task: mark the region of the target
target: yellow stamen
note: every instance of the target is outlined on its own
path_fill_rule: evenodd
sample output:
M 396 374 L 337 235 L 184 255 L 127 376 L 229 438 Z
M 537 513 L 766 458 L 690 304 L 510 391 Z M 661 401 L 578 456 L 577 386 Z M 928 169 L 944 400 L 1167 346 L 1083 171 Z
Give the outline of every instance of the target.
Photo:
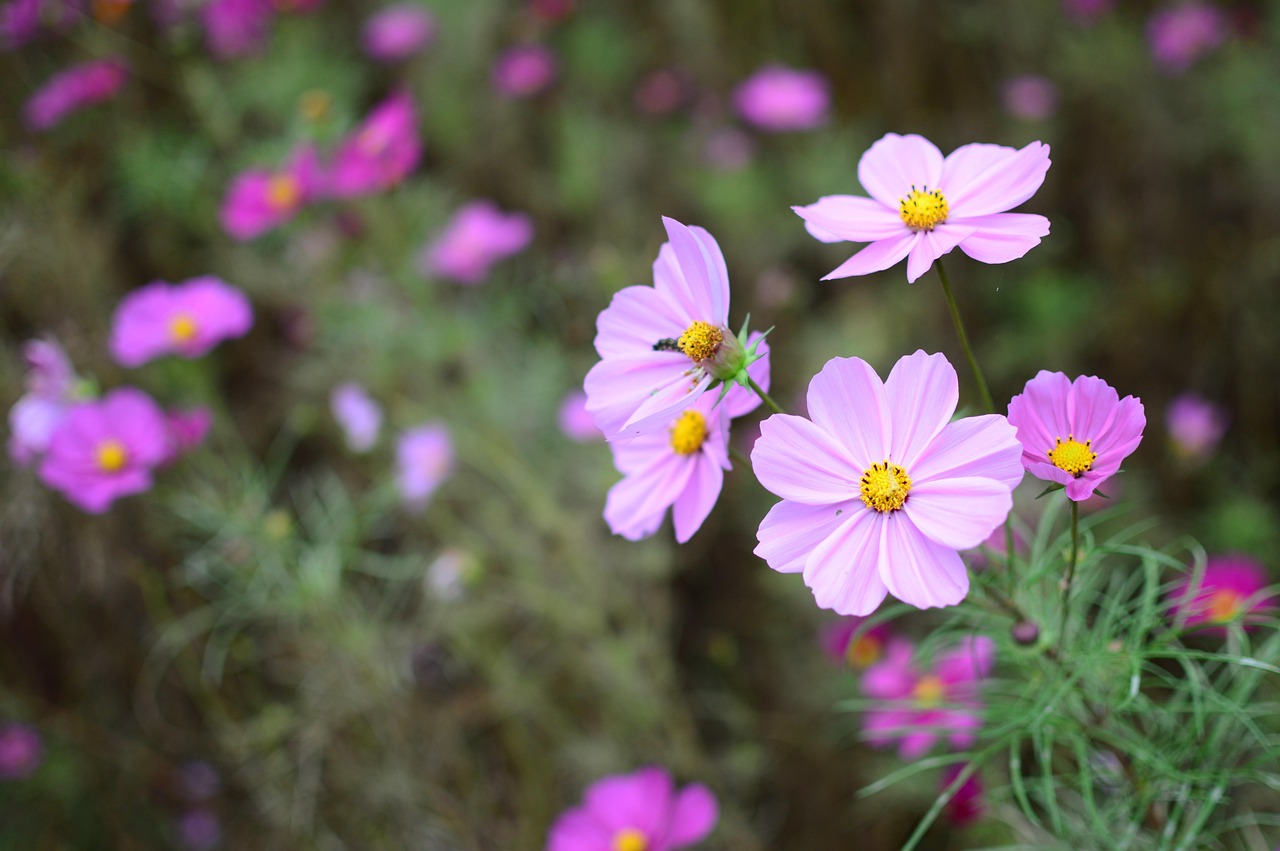
M 1240 614 L 1243 608 L 1241 595 L 1233 591 L 1224 589 L 1216 592 L 1210 598 L 1207 611 L 1209 620 L 1215 623 L 1225 623 L 1236 619 Z
M 677 341 L 677 347 L 696 363 L 708 360 L 713 356 L 725 337 L 721 329 L 709 323 L 702 321 L 694 321 L 682 334 Z
M 126 448 L 120 441 L 113 439 L 107 439 L 97 446 L 96 459 L 101 471 L 111 473 L 116 472 L 123 468 L 127 462 L 128 456 Z
M 920 191 L 913 185 L 910 192 L 900 200 L 900 217 L 907 226 L 915 231 L 932 231 L 936 225 L 946 221 L 949 213 L 949 204 L 940 190 L 929 191 L 927 185 Z
M 649 844 L 647 837 L 640 831 L 634 828 L 627 828 L 615 834 L 612 843 L 612 851 L 647 851 Z
M 902 467 L 892 464 L 886 460 L 872 465 L 861 477 L 860 494 L 862 500 L 867 507 L 883 513 L 899 510 L 904 505 L 911 488 L 911 479 Z
M 933 708 L 939 706 L 944 700 L 946 688 L 940 678 L 934 675 L 925 675 L 918 680 L 912 692 L 913 697 L 917 703 L 926 708 Z
M 284 173 L 272 176 L 268 183 L 267 192 L 267 202 L 274 210 L 281 211 L 291 209 L 297 206 L 301 198 L 301 187 L 297 178 L 290 174 Z
M 198 327 L 195 319 L 186 313 L 176 315 L 171 319 L 169 328 L 171 337 L 176 343 L 183 344 L 190 342 L 195 338 L 198 332 Z
M 691 455 L 699 450 L 707 437 L 708 430 L 705 418 L 701 413 L 695 410 L 685 410 L 671 429 L 671 445 L 675 452 L 682 455 Z
M 868 667 L 879 659 L 882 647 L 881 643 L 876 637 L 869 635 L 864 635 L 849 645 L 846 656 L 848 662 L 853 668 L 862 669 Z
M 1065 442 L 1060 438 L 1055 438 L 1055 447 L 1047 452 L 1049 460 L 1056 466 L 1077 478 L 1090 469 L 1092 464 L 1097 458 L 1097 453 L 1091 451 L 1091 441 L 1085 441 L 1083 444 L 1075 440 L 1072 433 Z

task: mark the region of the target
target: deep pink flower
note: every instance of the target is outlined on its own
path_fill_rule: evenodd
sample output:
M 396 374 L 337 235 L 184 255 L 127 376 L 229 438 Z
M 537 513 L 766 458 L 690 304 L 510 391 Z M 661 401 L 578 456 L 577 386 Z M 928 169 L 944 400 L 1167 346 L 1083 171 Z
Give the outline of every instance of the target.
M 222 227 L 232 238 L 243 241 L 250 240 L 293 219 L 303 206 L 323 194 L 324 182 L 316 152 L 311 146 L 302 146 L 294 152 L 285 166 L 278 170 L 252 169 L 238 175 L 230 186 L 219 213 Z
M 213 414 L 209 408 L 202 406 L 188 409 L 174 409 L 166 412 L 169 438 L 169 451 L 163 463 L 171 463 L 203 444 L 212 426 Z
M 891 640 L 885 660 L 870 667 L 863 675 L 861 685 L 866 696 L 886 703 L 867 712 L 864 721 L 864 730 L 870 742 L 878 747 L 899 741 L 899 755 L 906 760 L 918 759 L 929 751 L 941 736 L 947 738 L 952 746 L 963 749 L 972 745 L 981 723 L 979 685 L 991 672 L 996 647 L 989 637 L 979 636 L 962 639 L 957 646 L 938 655 L 931 670 L 920 669 L 914 661 L 915 649 L 911 643 L 902 639 Z
M 551 827 L 546 851 L 672 851 L 698 842 L 710 834 L 718 819 L 718 805 L 712 793 L 702 784 L 691 784 L 676 792 L 670 773 L 660 767 L 647 767 L 630 774 L 605 777 L 591 785 L 585 793 L 583 804 L 562 814 Z
M 766 489 L 783 498 L 760 524 L 756 553 L 778 572 L 802 573 L 819 606 L 848 615 L 867 615 L 889 594 L 919 609 L 957 604 L 968 592 L 969 578 L 957 550 L 978 546 L 1004 521 L 1012 507 L 1011 493 L 1023 476 L 1015 432 L 1003 416 L 989 415 L 950 421 L 958 400 L 957 375 L 944 355 L 918 352 L 900 359 L 885 382 L 861 358 L 832 358 L 810 382 L 807 399 L 810 418 L 776 414 L 764 421 L 751 456 L 755 475 Z
M 792 207 L 805 221 L 810 234 L 824 242 L 850 241 L 871 243 L 822 279 L 827 280 L 879 272 L 907 258 L 907 281 L 914 282 L 930 268 L 934 261 L 958 246 L 970 257 L 984 263 L 1005 263 L 1023 256 L 1049 233 L 1049 220 L 1039 215 L 1004 212 L 1027 201 L 1041 185 L 1050 164 L 1048 146 L 1036 141 L 1019 150 L 990 144 L 966 144 L 944 158 L 936 146 L 921 136 L 888 134 L 871 146 L 858 163 L 858 179 L 871 197 L 829 195 L 808 206 Z
M 423 150 L 418 133 L 415 107 L 409 92 L 401 90 L 391 95 L 372 110 L 362 123 L 341 144 L 335 156 L 330 177 L 330 190 L 336 197 L 351 197 L 386 190 L 402 182 L 419 163 Z
M 1153 14 L 1148 23 L 1147 34 L 1152 57 L 1164 72 L 1175 75 L 1183 73 L 1195 62 L 1221 45 L 1227 37 L 1227 26 L 1224 14 L 1214 6 L 1195 2 L 1162 9 Z
M 373 58 L 383 61 L 398 61 L 418 53 L 430 43 L 436 31 L 435 17 L 424 7 L 415 3 L 402 3 L 382 8 L 366 22 L 362 34 L 364 51 Z
M 259 51 L 265 44 L 275 12 L 269 0 L 210 0 L 200 8 L 200 16 L 205 29 L 206 40 L 209 50 L 216 58 L 226 59 L 245 55 Z
M 46 130 L 57 124 L 69 113 L 114 97 L 127 79 L 128 71 L 123 59 L 117 58 L 91 61 L 70 67 L 52 77 L 31 96 L 26 105 L 24 114 L 27 127 L 39 131 Z
M 88 513 L 103 513 L 116 498 L 148 490 L 152 484 L 151 470 L 165 461 L 170 453 L 169 425 L 165 414 L 150 397 L 137 389 L 117 388 L 102 399 L 74 404 L 53 434 L 38 471 L 45 484 L 61 492 L 72 503 Z
M 510 48 L 498 57 L 492 68 L 492 85 L 501 94 L 511 98 L 523 98 L 535 95 L 549 87 L 556 78 L 558 67 L 556 56 L 549 48 L 534 43 Z
M 43 0 L 9 0 L 0 10 L 0 50 L 16 49 L 31 40 L 39 33 L 41 26 L 41 7 Z
M 946 817 L 951 826 L 959 828 L 966 827 L 981 818 L 985 811 L 985 795 L 979 774 L 975 771 L 958 788 L 947 803 L 945 809 Z M 949 766 L 944 770 L 940 785 L 940 791 L 946 792 L 967 767 L 967 763 L 958 763 Z
M 1016 118 L 1029 121 L 1043 120 L 1053 116 L 1057 110 L 1058 94 L 1056 86 L 1047 78 L 1036 75 L 1023 75 L 1006 80 L 1001 87 L 1001 99 L 1006 112 Z
M 369 451 L 376 443 L 380 432 L 383 416 L 382 409 L 361 385 L 353 382 L 347 382 L 334 387 L 330 396 L 330 408 L 335 419 L 343 430 L 348 447 L 354 452 L 361 453 Z
M 1186 627 L 1208 626 L 1216 632 L 1223 633 L 1225 624 L 1254 613 L 1272 611 L 1276 606 L 1275 596 L 1259 594 L 1271 583 L 1265 566 L 1250 557 L 1242 555 L 1225 555 L 1208 558 L 1202 580 L 1197 584 L 1192 577 L 1187 577 L 1175 586 L 1170 597 L 1174 616 L 1184 615 Z
M 822 646 L 828 657 L 840 665 L 862 670 L 881 660 L 890 633 L 889 624 L 883 623 L 862 630 L 865 618 L 853 616 L 846 616 L 824 628 L 820 638 Z
M 74 399 L 78 380 L 65 353 L 54 340 L 33 340 L 24 344 L 23 351 L 28 367 L 25 382 L 27 391 L 14 405 L 9 414 L 10 432 L 8 451 L 13 461 L 23 467 L 46 451 L 53 432 L 61 422 Z
M 466 285 L 478 284 L 487 279 L 492 264 L 523 250 L 533 239 L 533 226 L 528 216 L 522 213 L 505 214 L 491 201 L 479 200 L 464 205 L 426 249 L 423 259 L 423 271 Z
M 587 398 L 585 392 L 579 390 L 571 393 L 563 400 L 558 413 L 558 421 L 561 431 L 571 439 L 580 442 L 589 442 L 601 440 L 605 437 L 596 426 L 594 420 L 586 408 Z
M 121 301 L 115 312 L 110 346 L 113 357 L 121 366 L 134 367 L 170 353 L 191 359 L 202 356 L 223 340 L 246 334 L 253 323 L 252 307 L 244 294 L 216 277 L 204 276 L 173 285 L 158 281 L 133 291 Z
M 632 541 L 655 534 L 671 507 L 677 543 L 686 543 L 701 526 L 717 500 L 722 487 L 724 471 L 732 468 L 728 456 L 729 421 L 756 409 L 762 400 L 746 388 L 734 385 L 721 401 L 715 393 L 705 393 L 670 421 L 669 428 L 610 443 L 615 466 L 625 477 L 610 489 L 603 516 L 613 532 Z M 766 356 L 749 366 L 749 374 L 766 393 L 769 385 L 769 363 L 767 345 L 760 341 L 759 351 Z
M 1080 376 L 1073 382 L 1062 374 L 1041 370 L 1010 403 L 1008 419 L 1014 425 L 1023 448 L 1022 463 L 1030 473 L 1040 479 L 1064 485 L 1068 499 L 1079 501 L 1087 499 L 1100 484 L 1118 471 L 1122 461 L 1138 447 L 1146 423 L 1144 409 L 1139 399 L 1130 396 L 1120 399 L 1116 391 L 1100 379 L 1092 376 Z
M 733 97 L 738 113 L 744 120 L 760 129 L 774 132 L 812 129 L 826 122 L 830 100 L 828 79 L 819 72 L 793 69 L 776 63 L 760 69 L 737 88 Z
M 1185 393 L 1173 399 L 1166 413 L 1166 425 L 1175 453 L 1188 460 L 1202 460 L 1213 452 L 1224 435 L 1229 422 L 1226 411 L 1221 407 L 1193 393 Z
M 8 723 L 0 727 L 0 780 L 12 780 L 23 779 L 32 775 L 39 767 L 43 760 L 43 745 L 40 735 L 32 728 L 24 724 L 16 723 Z
M 402 434 L 397 445 L 397 483 L 402 499 L 410 509 L 418 511 L 424 509 L 437 488 L 452 472 L 455 460 L 451 437 L 447 428 L 443 424 L 434 423 L 412 429 Z
M 744 361 L 742 344 L 728 328 L 729 286 L 726 264 L 717 244 L 709 232 L 663 217 L 669 240 L 662 246 L 654 266 L 654 287 L 632 286 L 619 291 L 598 319 L 595 346 L 602 359 L 586 375 L 587 408 L 606 437 L 632 436 L 667 427 L 706 390 Z

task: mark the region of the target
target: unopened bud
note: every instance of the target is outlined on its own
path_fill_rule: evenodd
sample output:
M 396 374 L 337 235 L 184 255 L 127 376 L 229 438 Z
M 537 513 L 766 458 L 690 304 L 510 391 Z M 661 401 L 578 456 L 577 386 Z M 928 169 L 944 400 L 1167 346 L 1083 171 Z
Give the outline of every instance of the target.
M 1038 625 L 1031 621 L 1021 621 L 1012 628 L 1011 633 L 1013 640 L 1018 644 L 1025 647 L 1029 647 L 1034 645 L 1039 641 L 1040 633 Z

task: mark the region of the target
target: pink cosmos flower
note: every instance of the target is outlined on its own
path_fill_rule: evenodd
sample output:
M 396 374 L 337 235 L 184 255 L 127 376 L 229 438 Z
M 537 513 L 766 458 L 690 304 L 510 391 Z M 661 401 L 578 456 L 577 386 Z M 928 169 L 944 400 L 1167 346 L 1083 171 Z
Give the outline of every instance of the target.
M 847 616 L 828 626 L 821 633 L 821 644 L 828 657 L 838 664 L 859 670 L 867 668 L 881 659 L 890 634 L 889 624 L 882 623 L 858 633 L 866 619 L 861 617 Z
M 825 123 L 830 102 L 829 83 L 825 76 L 816 71 L 796 70 L 776 63 L 760 69 L 737 88 L 734 99 L 738 113 L 744 120 L 760 129 L 773 132 L 811 129 Z
M 1185 393 L 1174 399 L 1166 412 L 1166 425 L 1175 453 L 1188 460 L 1202 460 L 1213 452 L 1224 435 L 1229 422 L 1226 411 L 1219 406 L 1193 393 Z
M 330 396 L 330 406 L 332 414 L 344 432 L 348 447 L 354 452 L 361 453 L 369 451 L 377 441 L 383 418 L 382 409 L 361 385 L 353 382 L 347 382 L 334 387 Z
M 961 749 L 971 746 L 981 725 L 979 686 L 992 670 L 995 649 L 994 642 L 986 636 L 965 638 L 955 647 L 938 655 L 931 670 L 922 670 L 914 661 L 915 649 L 910 642 L 900 639 L 890 642 L 885 660 L 865 670 L 861 683 L 864 693 L 871 698 L 886 701 L 885 705 L 866 712 L 864 730 L 871 744 L 882 746 L 899 741 L 899 756 L 905 760 L 918 759 L 929 751 L 940 737 L 946 737 L 952 746 Z
M 558 69 L 558 62 L 555 55 L 549 48 L 534 43 L 510 48 L 498 57 L 492 68 L 492 86 L 501 94 L 510 98 L 524 98 L 538 94 L 550 86 L 555 80 Z
M 17 465 L 24 466 L 46 451 L 52 434 L 63 419 L 74 398 L 77 378 L 65 353 L 54 340 L 34 340 L 24 344 L 23 351 L 28 367 L 26 378 L 26 392 L 14 405 L 9 414 L 10 430 L 8 449 L 10 456 Z
M 26 103 L 24 115 L 27 126 L 36 131 L 47 130 L 58 123 L 67 115 L 84 107 L 105 101 L 115 96 L 127 79 L 128 73 L 124 60 L 118 57 L 109 59 L 92 61 L 73 66 L 55 75 L 36 91 Z
M 202 406 L 189 409 L 173 409 L 166 412 L 169 439 L 168 444 L 169 450 L 163 462 L 165 464 L 171 463 L 203 444 L 212 426 L 213 414 L 209 408 Z
M 451 437 L 448 430 L 443 424 L 433 423 L 412 429 L 402 434 L 397 445 L 397 484 L 404 503 L 411 509 L 417 511 L 424 509 L 437 488 L 452 472 L 455 460 Z
M 265 44 L 275 12 L 269 0 L 209 0 L 200 10 L 200 16 L 205 29 L 206 42 L 211 53 L 218 59 L 227 59 L 258 52 Z
M 885 382 L 860 358 L 833 358 L 810 383 L 807 398 L 810 418 L 776 414 L 764 421 L 751 456 L 754 470 L 763 487 L 782 498 L 760 524 L 756 553 L 778 572 L 802 573 L 819 606 L 847 615 L 867 615 L 889 594 L 919 609 L 957 604 L 968 592 L 969 578 L 957 550 L 979 546 L 1007 516 L 1012 507 L 1011 493 L 1023 476 L 1015 432 L 1003 416 L 989 415 L 950 421 L 958 400 L 957 375 L 944 355 L 918 352 L 900 359 Z
M 88 513 L 102 513 L 119 497 L 146 491 L 152 486 L 152 470 L 168 458 L 170 451 L 169 425 L 165 414 L 150 397 L 138 390 L 126 387 L 116 389 L 101 399 L 75 404 L 53 434 L 38 471 L 45 484 L 61 492 L 71 502 Z
M 662 246 L 654 266 L 654 287 L 634 286 L 619 291 L 598 319 L 595 346 L 602 359 L 586 375 L 587 406 L 601 431 L 610 439 L 623 435 L 632 436 L 667 427 L 707 389 L 743 360 L 743 345 L 728 328 L 729 288 L 726 264 L 717 243 L 707 231 L 663 217 L 669 240 Z
M 173 285 L 158 281 L 133 291 L 121 301 L 115 312 L 110 346 L 113 357 L 123 367 L 136 367 L 162 355 L 172 354 L 192 358 L 203 356 L 222 340 L 242 336 L 247 333 L 253 322 L 252 307 L 243 293 L 214 276 L 204 276 Z
M 419 52 L 428 45 L 434 36 L 436 29 L 435 17 L 426 9 L 414 3 L 402 3 L 383 8 L 367 21 L 362 32 L 362 40 L 365 52 L 377 60 L 388 62 L 403 60 Z
M 418 133 L 416 111 L 411 97 L 407 91 L 399 91 L 390 96 L 373 109 L 361 124 L 340 145 L 332 166 L 330 190 L 336 197 L 351 197 L 386 190 L 402 182 L 419 163 L 423 149 Z
M 1147 35 L 1152 55 L 1158 66 L 1169 75 L 1183 74 L 1192 64 L 1218 47 L 1225 41 L 1227 34 L 1226 19 L 1221 10 L 1211 5 L 1194 2 L 1160 10 L 1153 14 L 1148 23 Z
M 672 851 L 698 842 L 710 834 L 718 819 L 718 805 L 712 793 L 702 784 L 692 784 L 676 792 L 670 773 L 660 767 L 647 767 L 630 774 L 609 776 L 597 781 L 586 791 L 583 804 L 562 814 L 551 827 L 546 851 Z
M 1190 575 L 1175 586 L 1171 594 L 1174 616 L 1183 615 L 1187 627 L 1208 627 L 1219 633 L 1225 633 L 1224 625 L 1239 618 L 1255 613 L 1269 611 L 1275 608 L 1276 598 L 1259 594 L 1271 583 L 1265 566 L 1250 557 L 1242 555 L 1212 556 L 1206 564 L 1202 580 L 1197 584 Z
M 1036 75 L 1023 75 L 1006 80 L 1001 87 L 1001 99 L 1006 112 L 1016 118 L 1029 121 L 1039 121 L 1053 116 L 1057 109 L 1058 95 L 1056 86 L 1047 78 Z
M 293 219 L 303 206 L 319 197 L 323 193 L 324 181 L 315 149 L 304 145 L 295 151 L 286 165 L 279 170 L 253 169 L 243 172 L 234 179 L 223 202 L 219 215 L 222 228 L 235 239 L 246 242 Z
M 505 214 L 491 201 L 479 200 L 464 205 L 424 252 L 423 271 L 466 285 L 478 284 L 486 279 L 493 264 L 524 249 L 533 239 L 533 227 L 530 218 L 522 213 Z
M 701 526 L 717 500 L 722 487 L 724 471 L 732 468 L 728 456 L 729 420 L 744 415 L 759 406 L 761 399 L 746 388 L 734 385 L 720 401 L 714 393 L 703 394 L 668 423 L 668 428 L 610 444 L 615 465 L 625 477 L 610 489 L 603 516 L 613 532 L 631 541 L 654 535 L 671 507 L 677 543 L 686 543 Z M 766 393 L 769 385 L 769 364 L 766 345 L 761 341 L 759 350 L 767 356 L 749 366 L 749 374 Z
M 586 408 L 587 395 L 581 391 L 574 391 L 564 398 L 558 413 L 558 421 L 561 431 L 571 439 L 580 442 L 589 442 L 601 440 L 604 436 L 596 426 L 594 420 Z
M 1120 399 L 1116 391 L 1096 376 L 1080 376 L 1073 382 L 1062 374 L 1041 370 L 1010 403 L 1008 417 L 1023 447 L 1022 463 L 1030 473 L 1040 479 L 1064 485 L 1068 499 L 1079 501 L 1087 499 L 1099 485 L 1119 470 L 1120 464 L 1140 443 L 1146 422 L 1144 409 L 1139 399 L 1130 396 Z
M 985 810 L 985 795 L 979 774 L 975 772 L 969 776 L 952 795 L 945 808 L 945 814 L 950 825 L 957 828 L 966 827 L 981 818 Z M 957 763 L 947 767 L 943 773 L 940 784 L 940 791 L 945 791 L 957 780 L 966 767 L 967 763 Z
M 1050 164 L 1048 146 L 1036 141 L 1019 150 L 990 144 L 966 144 L 944 158 L 936 146 L 921 136 L 889 134 L 875 143 L 859 160 L 858 179 L 871 198 L 843 195 L 825 196 L 809 206 L 792 207 L 805 221 L 810 234 L 824 242 L 850 241 L 871 243 L 822 279 L 827 280 L 879 272 L 907 258 L 907 281 L 914 282 L 930 268 L 934 261 L 958 246 L 970 257 L 983 263 L 1005 263 L 1023 256 L 1049 233 L 1049 220 L 1039 215 L 1005 212 L 1027 201 L 1041 185 Z
M 40 735 L 32 728 L 24 724 L 10 723 L 0 726 L 0 780 L 14 780 L 23 779 L 32 775 L 42 763 L 43 745 Z

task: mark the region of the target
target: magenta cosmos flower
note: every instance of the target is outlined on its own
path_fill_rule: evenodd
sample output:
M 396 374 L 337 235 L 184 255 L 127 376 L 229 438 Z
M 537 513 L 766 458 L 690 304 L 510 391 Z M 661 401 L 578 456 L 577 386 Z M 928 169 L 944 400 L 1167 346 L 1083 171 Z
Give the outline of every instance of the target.
M 1079 501 L 1089 498 L 1099 485 L 1119 470 L 1120 464 L 1140 443 L 1146 422 L 1143 404 L 1133 396 L 1119 398 L 1116 391 L 1096 376 L 1080 376 L 1073 382 L 1062 373 L 1052 373 L 1041 370 L 1010 403 L 1008 417 L 1023 447 L 1022 463 L 1030 473 L 1040 479 L 1064 485 L 1068 499 Z
M 826 655 L 836 663 L 860 670 L 880 661 L 890 634 L 889 624 L 882 623 L 863 630 L 865 617 L 847 616 L 823 629 L 819 639 Z
M 562 814 L 551 827 L 546 851 L 672 851 L 697 843 L 711 833 L 718 819 L 718 805 L 712 793 L 702 784 L 692 784 L 676 792 L 670 773 L 660 767 L 647 767 L 630 774 L 609 776 L 598 781 L 586 790 L 583 804 Z
M 205 29 L 206 41 L 209 50 L 216 58 L 225 59 L 241 56 L 256 52 L 264 46 L 276 11 L 268 0 L 210 0 L 200 8 L 200 17 Z
M 1166 425 L 1174 450 L 1180 457 L 1190 460 L 1201 460 L 1212 454 L 1224 435 L 1229 423 L 1227 412 L 1221 407 L 1193 393 L 1186 393 L 1174 398 L 1166 412 Z
M 410 509 L 419 511 L 424 509 L 437 488 L 452 472 L 455 460 L 452 442 L 448 429 L 442 424 L 434 423 L 412 429 L 402 434 L 397 444 L 397 484 L 403 501 Z
M 1153 14 L 1148 23 L 1147 34 L 1152 56 L 1159 67 L 1168 74 L 1180 75 L 1198 60 L 1222 44 L 1227 37 L 1227 24 L 1223 12 L 1214 6 L 1200 3 L 1191 3 L 1160 10 Z
M 423 149 L 418 133 L 416 110 L 408 91 L 398 91 L 373 109 L 362 123 L 340 145 L 333 162 L 330 178 L 330 190 L 336 197 L 351 197 L 386 190 L 402 182 L 419 163 Z
M 371 17 L 365 24 L 362 34 L 363 47 L 366 53 L 377 60 L 388 62 L 402 60 L 419 52 L 429 44 L 435 33 L 436 26 L 435 19 L 427 9 L 414 3 L 403 3 L 384 8 Z
M 601 440 L 604 436 L 596 426 L 594 420 L 586 408 L 587 398 L 585 392 L 578 390 L 572 392 L 563 399 L 559 409 L 557 418 L 560 429 L 569 438 L 578 442 L 592 442 Z
M 738 87 L 734 95 L 734 100 L 738 113 L 744 120 L 760 129 L 774 132 L 812 129 L 826 122 L 830 100 L 828 80 L 816 71 L 796 70 L 775 63 L 760 69 Z
M 36 91 L 27 102 L 24 113 L 27 126 L 36 131 L 46 130 L 57 124 L 67 115 L 82 108 L 110 99 L 120 90 L 128 76 L 126 65 L 120 57 L 75 65 L 54 76 Z
M 995 647 L 991 638 L 980 636 L 963 639 L 957 646 L 938 655 L 931 670 L 920 669 L 914 661 L 915 650 L 911 643 L 901 639 L 891 642 L 885 660 L 865 670 L 861 684 L 863 692 L 870 698 L 885 701 L 884 705 L 866 713 L 863 726 L 868 740 L 877 747 L 899 741 L 899 755 L 906 760 L 916 759 L 927 753 L 940 737 L 946 737 L 954 748 L 966 748 L 973 744 L 976 732 L 981 726 L 979 686 L 992 669 Z
M 1184 615 L 1186 627 L 1211 627 L 1220 631 L 1223 625 L 1254 612 L 1267 611 L 1274 608 L 1274 597 L 1261 595 L 1262 591 L 1271 583 L 1265 566 L 1249 557 L 1241 555 L 1212 556 L 1207 562 L 1202 580 L 1197 584 L 1190 576 L 1176 585 L 1171 594 L 1174 615 Z
M 17 465 L 24 466 L 46 451 L 50 438 L 74 400 L 78 379 L 65 353 L 59 344 L 52 340 L 32 340 L 23 345 L 23 352 L 28 368 L 25 381 L 26 391 L 13 406 L 9 414 L 10 432 L 8 447 L 10 456 Z
M 703 394 L 671 421 L 667 429 L 645 433 L 634 438 L 610 443 L 616 468 L 625 476 L 609 491 L 603 516 L 614 533 L 635 541 L 655 533 L 671 507 L 677 542 L 686 543 L 708 516 L 722 489 L 724 471 L 731 469 L 728 453 L 729 421 L 756 409 L 762 400 L 744 387 L 732 386 L 721 401 L 712 393 Z M 749 367 L 750 376 L 767 393 L 770 377 L 767 345 L 760 341 L 759 350 L 764 356 Z
M 1043 120 L 1052 117 L 1056 113 L 1058 102 L 1058 91 L 1052 81 L 1044 77 L 1036 75 L 1022 75 L 1007 80 L 1001 85 L 1000 94 L 1005 111 L 1015 118 L 1031 121 Z
M 124 367 L 135 367 L 169 353 L 192 359 L 204 355 L 222 340 L 241 336 L 247 333 L 253 322 L 252 307 L 243 293 L 215 277 L 205 276 L 173 285 L 158 281 L 129 293 L 120 303 L 115 313 L 110 347 L 115 360 Z
M 382 409 L 361 384 L 347 382 L 333 388 L 330 395 L 330 406 L 332 414 L 344 433 L 348 448 L 357 453 L 367 452 L 376 444 L 381 428 L 383 416 Z
M 303 206 L 323 194 L 324 180 L 315 150 L 309 146 L 303 146 L 294 152 L 284 167 L 278 170 L 254 169 L 243 172 L 234 179 L 220 210 L 220 221 L 224 230 L 235 239 L 242 241 L 250 240 L 293 219 Z
M 756 553 L 778 572 L 802 573 L 819 606 L 848 615 L 867 615 L 889 594 L 919 609 L 957 604 L 968 592 L 969 578 L 957 550 L 978 546 L 1004 521 L 1012 507 L 1011 493 L 1023 476 L 1015 432 L 1003 416 L 989 415 L 950 421 L 958 400 L 957 375 L 944 355 L 919 352 L 900 359 L 885 382 L 860 358 L 833 358 L 810 383 L 807 398 L 809 418 L 776 414 L 764 421 L 751 455 L 756 476 L 765 488 L 783 499 L 760 523 Z
M 598 319 L 595 346 L 602 359 L 586 375 L 587 408 L 608 439 L 668 428 L 677 416 L 718 380 L 730 381 L 748 361 L 745 344 L 728 329 L 729 291 L 727 267 L 716 241 L 706 230 L 663 217 L 669 240 L 662 246 L 653 267 L 654 287 L 632 286 L 617 293 Z
M 212 411 L 203 405 L 188 409 L 173 409 L 166 412 L 168 435 L 168 452 L 162 462 L 164 464 L 172 463 L 202 445 L 207 437 L 212 426 L 213 418 Z
M 486 279 L 493 264 L 526 248 L 533 238 L 533 227 L 530 218 L 522 213 L 505 214 L 489 200 L 477 200 L 463 206 L 424 252 L 423 271 L 466 285 L 478 284 Z
M 32 728 L 24 724 L 10 723 L 0 726 L 0 779 L 7 780 L 23 779 L 32 775 L 42 763 L 43 745 L 40 735 Z
M 954 827 L 961 828 L 974 823 L 984 815 L 986 807 L 984 789 L 979 775 L 975 770 L 956 790 L 948 801 L 944 811 L 948 822 Z M 967 767 L 968 763 L 958 763 L 947 767 L 940 780 L 940 792 L 944 792 L 951 787 Z
M 171 449 L 169 425 L 165 414 L 149 396 L 134 388 L 118 388 L 99 400 L 75 404 L 53 434 L 38 471 L 45 484 L 61 492 L 71 502 L 89 513 L 102 513 L 116 498 L 148 490 L 152 484 L 151 470 L 168 459 Z
M 557 76 L 558 63 L 554 53 L 543 45 L 529 44 L 510 48 L 498 57 L 492 68 L 492 85 L 501 94 L 510 98 L 525 98 L 538 94 L 551 85 Z
M 958 246 L 969 256 L 983 263 L 1005 263 L 1023 256 L 1049 233 L 1049 221 L 1040 215 L 1005 212 L 1027 201 L 1041 185 L 1050 164 L 1048 146 L 1036 141 L 1019 150 L 990 144 L 965 144 L 944 159 L 938 148 L 921 136 L 888 134 L 871 146 L 858 163 L 858 179 L 871 198 L 845 195 L 825 196 L 809 206 L 792 207 L 805 221 L 810 234 L 824 242 L 850 241 L 871 243 L 822 279 L 827 280 L 879 272 L 907 258 L 907 279 L 914 283 L 936 260 Z

